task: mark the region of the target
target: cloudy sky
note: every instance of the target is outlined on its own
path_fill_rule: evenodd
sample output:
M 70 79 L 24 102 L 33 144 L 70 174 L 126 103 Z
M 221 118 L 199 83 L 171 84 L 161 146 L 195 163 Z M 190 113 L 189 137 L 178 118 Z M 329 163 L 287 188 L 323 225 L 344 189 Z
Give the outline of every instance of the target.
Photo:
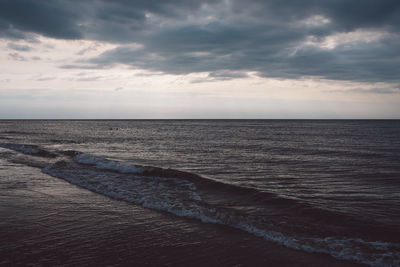
M 0 0 L 0 118 L 242 118 L 400 118 L 400 1 L 396 0 L 214 0 L 203 1 L 193 0 L 86 0 Z

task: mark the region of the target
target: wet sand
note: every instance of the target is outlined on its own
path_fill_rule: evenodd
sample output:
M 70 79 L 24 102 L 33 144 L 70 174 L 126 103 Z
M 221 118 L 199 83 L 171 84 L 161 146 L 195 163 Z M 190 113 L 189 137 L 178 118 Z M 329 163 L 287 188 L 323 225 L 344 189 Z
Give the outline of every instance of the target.
M 143 208 L 130 203 L 115 200 L 72 185 L 62 180 L 42 174 L 39 169 L 11 163 L 0 159 L 0 265 L 10 266 L 21 265 L 47 266 L 52 265 L 81 266 L 142 266 L 146 265 L 157 266 L 360 266 L 355 263 L 337 260 L 325 254 L 311 254 L 280 246 L 242 231 L 225 226 L 205 223 Z

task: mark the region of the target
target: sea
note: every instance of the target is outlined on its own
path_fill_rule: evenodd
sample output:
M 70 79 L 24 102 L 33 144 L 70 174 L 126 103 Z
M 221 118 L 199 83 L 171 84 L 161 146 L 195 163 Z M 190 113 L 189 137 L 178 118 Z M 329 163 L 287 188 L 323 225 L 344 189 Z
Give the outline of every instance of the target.
M 198 259 L 201 251 L 218 255 L 240 254 L 241 263 L 251 265 L 263 262 L 263 255 L 268 258 L 267 248 L 256 255 L 246 248 L 254 247 L 261 250 L 263 243 L 272 244 L 279 250 L 308 255 L 321 255 L 341 264 L 350 263 L 373 266 L 400 266 L 400 120 L 0 120 L 0 239 L 0 265 L 57 265 L 65 263 L 72 265 L 93 265 L 96 255 L 120 251 L 121 256 L 109 257 L 104 255 L 102 263 L 109 265 L 122 265 L 140 251 L 145 259 L 136 265 L 153 264 L 151 260 L 161 255 L 167 259 L 157 261 L 166 265 L 185 265 L 196 260 L 204 266 L 209 261 L 217 266 L 217 259 Z M 86 256 L 74 258 L 71 251 L 86 241 Z M 228 251 L 230 246 L 244 247 L 227 253 L 212 247 L 225 243 Z M 235 265 L 234 261 L 220 259 L 220 265 Z M 312 266 L 312 256 L 298 266 Z M 134 243 L 119 243 L 127 234 Z M 93 244 L 105 244 L 110 243 L 91 251 Z

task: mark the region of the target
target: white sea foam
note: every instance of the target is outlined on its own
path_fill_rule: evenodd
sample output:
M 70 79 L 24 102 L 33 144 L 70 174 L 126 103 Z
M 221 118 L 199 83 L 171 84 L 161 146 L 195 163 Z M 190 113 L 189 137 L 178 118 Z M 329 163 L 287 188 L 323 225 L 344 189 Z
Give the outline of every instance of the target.
M 180 179 L 133 175 L 132 172 L 127 173 L 115 172 L 107 172 L 96 170 L 97 165 L 93 168 L 81 168 L 78 166 L 71 166 L 64 162 L 52 164 L 43 169 L 44 172 L 56 177 L 62 178 L 72 183 L 102 194 L 115 198 L 137 203 L 150 208 L 172 212 L 177 215 L 195 212 L 195 206 L 196 202 L 201 200 L 200 196 L 196 193 L 196 187 L 193 183 Z
M 241 224 L 234 226 L 250 233 L 281 244 L 287 246 L 287 247 L 315 253 L 325 253 L 341 260 L 349 260 L 354 261 L 372 266 L 385 266 L 389 267 L 396 266 L 400 266 L 400 253 L 398 252 L 391 251 L 387 248 L 399 249 L 399 245 L 382 242 L 370 242 L 357 238 L 335 238 L 331 237 L 321 238 L 295 238 L 286 236 L 278 232 L 263 230 L 248 224 Z
M 83 153 L 84 154 L 80 154 L 75 157 L 75 161 L 79 163 L 88 165 L 92 165 L 99 169 L 106 170 L 115 171 L 123 173 L 129 173 L 138 174 L 142 172 L 144 168 L 134 166 L 134 165 L 127 163 L 108 160 L 100 157 L 95 156 L 91 154 Z
M 203 202 L 197 191 L 196 185 L 183 179 L 141 176 L 139 168 L 129 164 L 107 160 L 88 154 L 80 154 L 74 158 L 77 163 L 93 166 L 95 168 L 88 168 L 72 163 L 58 162 L 47 167 L 42 171 L 50 175 L 64 179 L 74 184 L 98 193 L 118 199 L 138 204 L 151 209 L 169 212 L 178 216 L 198 219 L 207 223 L 223 224 L 240 229 L 291 248 L 312 252 L 327 253 L 338 259 L 351 260 L 374 266 L 396 266 L 400 265 L 399 245 L 381 242 L 368 242 L 360 239 L 327 237 L 323 238 L 310 238 L 299 236 L 291 236 L 255 225 L 249 217 L 237 214 L 232 210 L 219 208 Z M 101 171 L 99 169 L 112 171 L 114 172 Z

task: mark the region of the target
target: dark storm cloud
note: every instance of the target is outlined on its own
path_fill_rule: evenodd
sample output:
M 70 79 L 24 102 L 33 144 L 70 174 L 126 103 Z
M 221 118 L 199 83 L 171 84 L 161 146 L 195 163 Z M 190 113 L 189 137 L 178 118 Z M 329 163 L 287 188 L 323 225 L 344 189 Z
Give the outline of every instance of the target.
M 56 0 L 48 0 L 44 1 L 32 0 L 0 0 L 0 32 L 2 36 L 7 36 L 13 38 L 24 38 L 27 32 L 39 34 L 50 37 L 64 39 L 83 39 L 88 38 L 118 42 L 125 41 L 131 41 L 135 36 L 135 31 L 140 31 L 145 27 L 146 13 L 151 13 L 167 17 L 174 17 L 178 18 L 183 17 L 188 11 L 198 9 L 204 3 L 214 1 L 178 0 L 169 1 L 147 0 L 115 0 L 111 1 L 103 0 L 90 0 L 86 1 L 72 0 L 68 1 Z
M 400 81 L 400 66 L 399 62 L 400 48 L 400 39 L 392 40 L 394 39 L 368 43 L 359 43 L 351 47 L 345 46 L 340 46 L 332 50 L 325 50 L 314 47 L 308 47 L 298 51 L 295 56 L 289 57 L 283 61 L 285 68 L 288 73 L 294 73 L 300 76 L 306 76 L 311 74 L 320 76 L 324 78 L 339 80 L 356 80 L 370 82 L 377 82 L 381 81 L 396 82 Z
M 289 78 L 297 78 L 309 76 L 338 80 L 352 80 L 368 82 L 398 82 L 400 77 L 400 66 L 399 62 L 400 48 L 400 40 L 393 39 L 367 43 L 358 43 L 352 46 L 339 46 L 335 49 L 329 50 L 311 46 L 307 46 L 292 52 L 296 45 L 294 40 L 284 36 L 276 37 L 260 35 L 253 39 L 249 36 L 245 38 L 238 36 L 236 41 L 227 42 L 222 45 L 213 46 L 208 42 L 185 42 L 185 45 L 167 46 L 156 49 L 150 44 L 140 49 L 123 46 L 104 53 L 98 57 L 91 59 L 92 67 L 106 68 L 116 63 L 120 63 L 149 70 L 177 74 L 184 74 L 196 72 L 207 72 L 216 73 L 226 70 L 234 71 L 243 75 L 248 71 L 253 71 L 264 77 Z M 203 54 L 195 51 L 208 51 Z M 272 38 L 272 42 L 268 42 L 268 38 Z M 224 41 L 214 40 L 218 43 Z
M 0 0 L 0 27 L 6 32 L 11 30 L 25 32 L 32 32 L 55 38 L 72 39 L 78 39 L 82 37 L 76 22 L 77 16 L 75 8 L 77 8 L 72 1 L 45 1 L 23 0 Z
M 361 1 L 333 0 L 320 1 L 310 0 L 253 0 L 249 1 L 229 0 L 202 1 L 192 0 L 136 0 L 132 1 L 124 0 L 107 1 L 103 0 L 75 1 L 51 0 L 47 1 L 25 0 L 0 0 L 0 35 L 11 39 L 26 38 L 34 34 L 63 39 L 86 39 L 112 42 L 120 46 L 87 61 L 63 66 L 65 68 L 107 68 L 117 64 L 125 64 L 133 67 L 165 73 L 182 74 L 201 72 L 209 72 L 209 80 L 241 78 L 246 76 L 246 72 L 251 71 L 265 77 L 296 78 L 307 76 L 331 79 L 375 82 L 380 81 L 399 82 L 400 72 L 399 66 L 400 0 L 365 0 Z M 329 49 L 304 44 L 306 40 L 323 41 L 325 37 L 333 34 L 350 32 L 357 30 L 365 30 L 388 33 L 385 38 L 365 42 L 359 41 Z M 139 44 L 140 48 L 131 45 L 131 43 Z
M 122 46 L 106 52 L 99 57 L 92 59 L 90 62 L 100 67 L 116 63 L 121 63 L 151 70 L 179 74 L 184 74 L 190 72 L 215 72 L 221 70 L 257 70 L 263 65 L 272 63 L 279 59 L 275 58 L 288 54 L 287 49 L 295 46 L 303 36 L 294 30 L 281 31 L 272 27 L 254 25 L 238 26 L 234 27 L 212 23 L 205 25 L 190 25 L 165 29 L 161 32 L 151 33 L 142 42 L 143 48 L 132 48 L 128 46 Z
M 247 1 L 233 0 L 233 10 L 240 14 L 244 12 L 263 19 L 268 20 L 284 22 L 297 21 L 315 15 L 321 15 L 330 19 L 337 30 L 353 30 L 358 28 L 373 27 L 389 27 L 394 30 L 400 30 L 400 2 L 396 0 L 384 0 L 380 1 L 374 0 L 356 0 L 352 1 L 346 0 L 326 0 L 322 1 L 308 0 L 253 0 L 250 6 Z

